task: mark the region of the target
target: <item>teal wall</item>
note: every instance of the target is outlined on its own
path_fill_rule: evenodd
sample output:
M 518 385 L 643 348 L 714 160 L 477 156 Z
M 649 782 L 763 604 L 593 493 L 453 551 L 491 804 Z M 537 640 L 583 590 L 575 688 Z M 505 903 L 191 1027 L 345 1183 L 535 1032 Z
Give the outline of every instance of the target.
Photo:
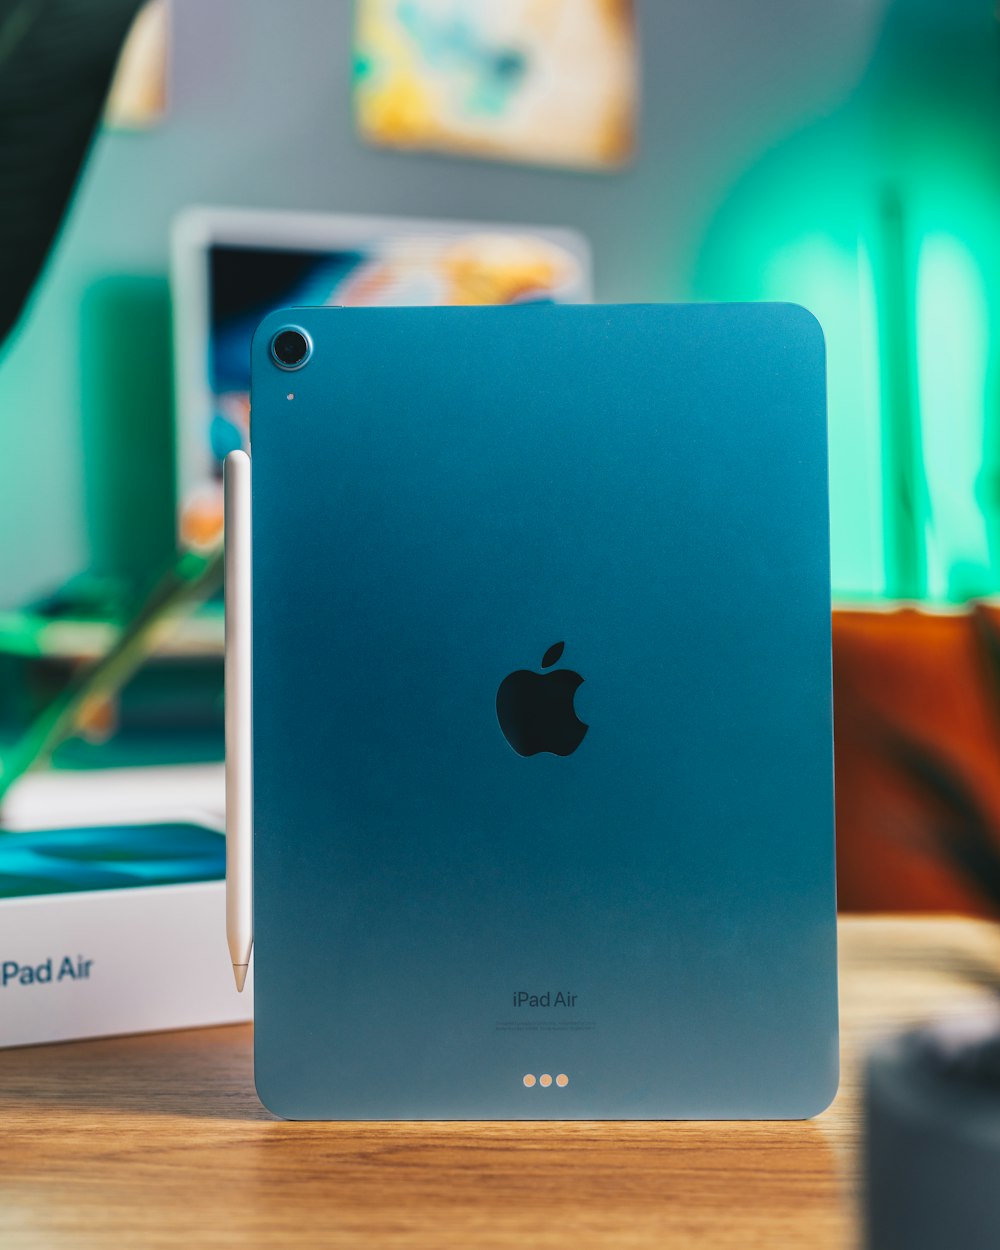
M 850 0 L 820 7 L 795 0 L 644 0 L 639 4 L 643 83 L 642 149 L 633 167 L 620 175 L 589 175 L 375 151 L 356 141 L 349 114 L 351 5 L 345 0 L 175 0 L 172 106 L 166 123 L 145 134 L 105 133 L 98 139 L 62 237 L 21 330 L 0 362 L 0 607 L 18 602 L 86 567 L 144 576 L 170 551 L 172 474 L 167 235 L 172 214 L 189 202 L 372 212 L 563 224 L 582 230 L 594 247 L 597 296 L 605 300 L 779 297 L 812 304 L 830 335 L 834 585 L 843 596 L 900 593 L 900 571 L 933 594 L 954 596 L 995 585 L 995 538 L 982 513 L 995 514 L 994 435 L 982 418 L 995 387 L 987 349 L 996 257 L 997 52 L 990 0 Z M 878 360 L 880 327 L 900 376 L 885 377 Z M 935 455 L 926 473 L 904 445 L 907 438 Z M 899 535 L 892 531 L 901 507 L 910 511 Z M 886 412 L 899 426 L 886 435 Z
M 997 350 L 993 343 L 1000 288 L 1000 32 L 991 4 L 968 0 L 946 4 L 914 0 L 892 6 L 858 88 L 837 107 L 762 153 L 729 190 L 697 247 L 692 293 L 698 298 L 793 299 L 811 306 L 825 326 L 829 355 L 834 586 L 842 595 L 956 602 L 1000 591 L 1000 467 Z

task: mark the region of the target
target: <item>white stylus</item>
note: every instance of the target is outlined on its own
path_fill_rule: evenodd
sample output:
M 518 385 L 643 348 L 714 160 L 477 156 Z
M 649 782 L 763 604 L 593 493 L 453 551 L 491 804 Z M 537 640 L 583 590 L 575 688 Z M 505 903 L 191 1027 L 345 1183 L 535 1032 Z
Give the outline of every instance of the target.
M 251 461 L 244 451 L 232 451 L 224 460 L 225 564 L 224 587 L 225 602 L 225 770 L 226 792 L 226 906 L 227 938 L 237 989 L 242 992 L 246 980 L 253 942 L 252 871 L 253 791 L 252 756 L 252 609 Z

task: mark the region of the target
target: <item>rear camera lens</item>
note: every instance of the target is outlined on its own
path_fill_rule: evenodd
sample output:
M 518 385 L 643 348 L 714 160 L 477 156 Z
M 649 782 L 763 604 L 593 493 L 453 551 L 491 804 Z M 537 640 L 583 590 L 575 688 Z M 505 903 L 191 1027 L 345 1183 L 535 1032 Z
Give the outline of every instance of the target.
M 312 348 L 310 340 L 304 332 L 296 328 L 291 327 L 278 331 L 271 341 L 271 355 L 280 368 L 288 370 L 298 369 L 304 365 L 310 356 Z

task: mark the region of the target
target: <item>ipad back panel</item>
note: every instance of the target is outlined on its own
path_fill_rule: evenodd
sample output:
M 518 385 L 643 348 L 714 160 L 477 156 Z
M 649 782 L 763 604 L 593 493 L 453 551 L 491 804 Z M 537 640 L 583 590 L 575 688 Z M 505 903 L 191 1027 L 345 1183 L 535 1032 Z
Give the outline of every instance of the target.
M 254 707 L 256 1084 L 266 1106 L 290 1118 L 738 1118 L 806 1116 L 826 1106 L 837 1084 L 837 1053 L 827 486 L 823 340 L 816 322 L 800 308 L 778 305 L 295 310 L 267 318 L 253 346 Z M 313 340 L 312 359 L 296 373 L 277 369 L 268 349 L 275 330 L 299 324 Z

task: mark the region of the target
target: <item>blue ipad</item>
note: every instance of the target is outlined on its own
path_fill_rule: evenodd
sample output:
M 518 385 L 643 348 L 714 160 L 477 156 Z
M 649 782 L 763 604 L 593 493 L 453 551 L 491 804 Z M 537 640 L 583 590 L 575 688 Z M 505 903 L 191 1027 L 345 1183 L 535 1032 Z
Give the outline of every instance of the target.
M 253 723 L 256 1085 L 264 1104 L 282 1117 L 348 1119 L 520 1119 L 802 1118 L 828 1105 L 838 1081 L 827 468 L 823 337 L 812 315 L 793 305 L 534 306 L 493 308 L 289 309 L 266 318 L 252 347 Z

